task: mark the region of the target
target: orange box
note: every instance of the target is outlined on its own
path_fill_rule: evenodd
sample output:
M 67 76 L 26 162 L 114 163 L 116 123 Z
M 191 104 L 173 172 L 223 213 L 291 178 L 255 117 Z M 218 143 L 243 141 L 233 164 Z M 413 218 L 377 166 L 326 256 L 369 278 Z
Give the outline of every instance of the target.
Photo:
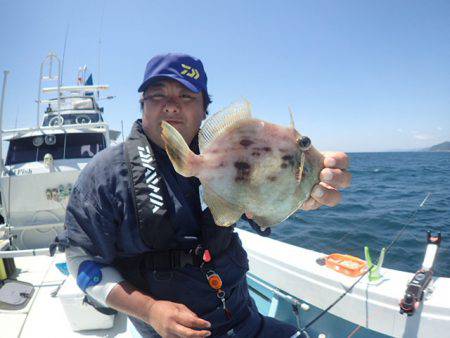
M 352 277 L 356 277 L 361 275 L 367 271 L 367 266 L 366 261 L 354 256 L 335 253 L 326 257 L 325 264 L 328 267 L 338 272 L 346 275 Z

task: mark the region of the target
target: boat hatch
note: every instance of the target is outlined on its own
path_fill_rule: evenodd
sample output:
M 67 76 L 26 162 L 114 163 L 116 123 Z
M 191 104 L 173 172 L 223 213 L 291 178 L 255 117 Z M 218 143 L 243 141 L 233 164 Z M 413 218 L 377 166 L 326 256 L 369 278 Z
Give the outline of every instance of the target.
M 106 147 L 106 142 L 103 134 L 99 133 L 71 133 L 69 134 L 52 134 L 29 137 L 10 140 L 6 161 L 6 165 L 11 165 L 30 162 L 43 161 L 46 154 L 51 154 L 54 160 L 64 159 L 85 158 L 91 158 L 98 152 L 102 150 Z

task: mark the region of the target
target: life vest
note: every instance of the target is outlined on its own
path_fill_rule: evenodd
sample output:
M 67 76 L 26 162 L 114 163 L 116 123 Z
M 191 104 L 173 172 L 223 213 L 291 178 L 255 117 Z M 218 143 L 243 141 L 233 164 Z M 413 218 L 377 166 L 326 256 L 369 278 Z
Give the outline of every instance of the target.
M 143 131 L 139 119 L 133 126 L 130 135 L 124 143 L 125 159 L 127 164 L 130 181 L 132 184 L 131 193 L 140 235 L 146 245 L 157 250 L 167 248 L 168 244 L 175 234 L 174 226 L 171 222 L 166 203 L 167 197 L 167 192 L 164 180 L 159 172 L 152 148 Z
M 146 270 L 167 270 L 171 267 L 180 267 L 180 260 L 187 259 L 184 253 L 189 254 L 189 250 L 168 249 L 175 239 L 176 225 L 171 220 L 167 202 L 168 195 L 164 177 L 160 174 L 152 146 L 143 131 L 140 119 L 139 120 L 134 123 L 130 135 L 124 143 L 125 156 L 128 168 L 131 185 L 131 193 L 140 235 L 144 243 L 154 250 L 150 252 L 141 254 L 134 257 L 122 258 L 117 258 L 114 264 L 125 277 L 136 285 L 142 287 L 144 283 L 143 276 Z M 233 240 L 237 240 L 237 236 L 233 231 L 233 227 L 219 227 L 215 224 L 211 214 L 207 208 L 199 220 L 201 231 L 200 243 L 203 248 L 207 248 L 214 258 L 228 248 Z M 190 249 L 195 250 L 195 246 Z

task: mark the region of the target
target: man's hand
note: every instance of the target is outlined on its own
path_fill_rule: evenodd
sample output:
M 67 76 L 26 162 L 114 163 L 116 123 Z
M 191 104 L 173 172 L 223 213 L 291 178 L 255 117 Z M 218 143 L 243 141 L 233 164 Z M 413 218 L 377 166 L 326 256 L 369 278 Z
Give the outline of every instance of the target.
M 150 324 L 163 338 L 194 337 L 207 337 L 211 335 L 211 332 L 207 330 L 194 330 L 197 329 L 206 329 L 211 327 L 211 324 L 207 321 L 200 318 L 193 312 L 184 305 L 167 301 L 154 301 L 148 309 L 148 316 L 146 322 Z
M 337 189 L 350 187 L 351 174 L 346 171 L 349 165 L 348 157 L 345 153 L 339 152 L 329 152 L 323 153 L 324 157 L 324 168 L 320 174 L 320 182 L 313 188 L 310 199 L 305 202 L 302 207 L 303 210 L 313 210 L 325 205 L 330 206 L 334 206 L 341 201 L 341 194 Z

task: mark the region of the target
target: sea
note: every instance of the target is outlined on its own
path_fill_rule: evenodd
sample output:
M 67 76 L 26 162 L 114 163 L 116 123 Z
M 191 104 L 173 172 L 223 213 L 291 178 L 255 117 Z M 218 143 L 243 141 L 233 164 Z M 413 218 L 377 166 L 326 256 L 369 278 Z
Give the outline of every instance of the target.
M 383 266 L 414 273 L 421 267 L 427 244 L 427 230 L 436 235 L 440 231 L 442 239 L 435 266 L 435 276 L 450 277 L 450 152 L 384 152 L 382 153 L 348 153 L 350 160 L 349 171 L 353 174 L 350 188 L 342 190 L 342 202 L 334 207 L 325 207 L 312 211 L 299 211 L 282 223 L 272 229 L 271 237 L 287 243 L 328 254 L 339 253 L 354 255 L 364 259 L 364 246 L 369 246 L 372 260 L 376 262 L 381 249 L 390 245 L 396 237 L 401 234 L 386 254 Z M 429 193 L 431 194 L 423 206 L 419 206 Z M 250 229 L 247 225 L 241 223 L 240 227 Z

